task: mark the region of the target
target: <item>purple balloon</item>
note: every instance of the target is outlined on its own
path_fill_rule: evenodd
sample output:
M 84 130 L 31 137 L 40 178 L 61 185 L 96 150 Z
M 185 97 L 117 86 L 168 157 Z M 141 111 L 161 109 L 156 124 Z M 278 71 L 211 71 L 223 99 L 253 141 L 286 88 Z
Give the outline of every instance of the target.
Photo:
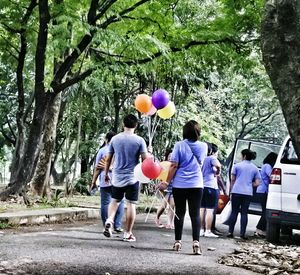
M 170 99 L 169 93 L 165 90 L 163 89 L 159 89 L 155 91 L 152 96 L 152 103 L 158 110 L 164 108 L 169 103 Z

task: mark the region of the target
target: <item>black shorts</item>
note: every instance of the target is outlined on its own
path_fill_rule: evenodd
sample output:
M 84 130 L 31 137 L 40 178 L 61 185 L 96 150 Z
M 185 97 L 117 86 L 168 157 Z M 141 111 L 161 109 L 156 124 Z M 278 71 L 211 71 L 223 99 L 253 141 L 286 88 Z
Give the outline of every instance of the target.
M 136 182 L 136 183 L 132 185 L 128 185 L 123 187 L 118 187 L 112 186 L 112 198 L 118 202 L 120 202 L 124 197 L 125 194 L 125 197 L 128 202 L 136 204 L 138 202 L 139 194 L 139 182 Z
M 205 187 L 204 187 L 202 199 L 201 204 L 201 208 L 214 209 L 216 207 L 217 203 L 217 190 L 213 188 Z

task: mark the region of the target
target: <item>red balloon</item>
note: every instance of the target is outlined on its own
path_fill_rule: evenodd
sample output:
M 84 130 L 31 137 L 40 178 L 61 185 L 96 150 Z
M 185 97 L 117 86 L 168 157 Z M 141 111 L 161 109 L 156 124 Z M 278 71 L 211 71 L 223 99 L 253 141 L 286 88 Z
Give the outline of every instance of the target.
M 157 178 L 160 174 L 162 170 L 162 168 L 159 163 L 160 162 L 155 161 L 154 158 L 146 158 L 142 163 L 142 167 L 141 167 L 143 174 L 147 177 L 151 179 L 153 179 Z

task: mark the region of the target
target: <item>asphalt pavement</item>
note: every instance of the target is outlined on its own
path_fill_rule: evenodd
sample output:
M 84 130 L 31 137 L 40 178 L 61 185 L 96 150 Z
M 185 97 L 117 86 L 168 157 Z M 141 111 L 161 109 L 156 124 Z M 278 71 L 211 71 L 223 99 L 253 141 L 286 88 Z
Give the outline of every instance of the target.
M 236 239 L 218 238 L 201 238 L 201 243 L 203 254 L 199 256 L 192 254 L 192 241 L 190 219 L 186 217 L 182 241 L 183 245 L 180 252 L 171 251 L 174 239 L 174 230 L 157 228 L 154 223 L 154 214 L 150 215 L 145 223 L 146 214 L 138 214 L 134 230 L 137 241 L 133 243 L 122 242 L 122 234 L 114 234 L 112 238 L 107 238 L 102 234 L 103 226 L 98 219 L 88 219 L 84 221 L 76 221 L 65 223 L 48 224 L 15 228 L 0 231 L 0 274 L 107 274 L 215 274 L 256 274 L 250 271 L 218 264 L 219 257 L 233 252 L 239 245 L 240 240 Z M 253 233 L 258 216 L 250 216 L 248 229 L 249 235 Z M 227 227 L 219 224 L 218 227 L 225 232 Z

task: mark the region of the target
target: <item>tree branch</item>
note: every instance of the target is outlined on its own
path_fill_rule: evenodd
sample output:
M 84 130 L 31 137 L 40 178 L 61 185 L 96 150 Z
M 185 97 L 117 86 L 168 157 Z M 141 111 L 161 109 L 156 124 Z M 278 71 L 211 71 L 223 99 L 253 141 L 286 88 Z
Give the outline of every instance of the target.
M 132 11 L 133 11 L 147 2 L 150 2 L 150 0 L 141 0 L 132 6 L 120 12 L 118 15 L 114 15 L 110 17 L 104 22 L 101 24 L 97 26 L 102 29 L 106 29 L 109 25 L 116 22 L 121 21 L 121 20 L 125 14 L 127 14 Z
M 58 93 L 71 86 L 83 80 L 92 74 L 92 73 L 95 69 L 96 68 L 92 68 L 87 70 L 81 74 L 78 75 L 72 78 L 67 80 L 64 82 L 60 84 L 55 87 L 55 93 Z

